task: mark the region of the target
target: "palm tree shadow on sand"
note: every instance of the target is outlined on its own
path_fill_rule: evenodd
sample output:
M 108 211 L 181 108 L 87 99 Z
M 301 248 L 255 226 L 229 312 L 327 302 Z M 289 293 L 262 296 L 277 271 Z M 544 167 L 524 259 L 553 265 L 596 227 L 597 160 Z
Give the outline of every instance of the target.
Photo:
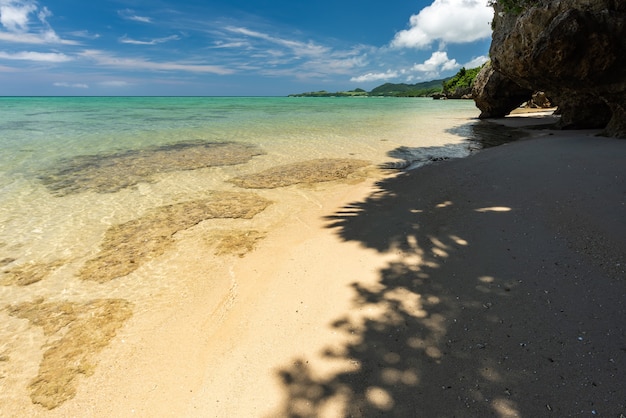
M 324 376 L 316 372 L 314 362 L 301 358 L 277 372 L 286 392 L 283 407 L 272 416 L 303 417 L 333 416 L 352 417 L 389 417 L 564 416 L 602 408 L 602 399 L 614 407 L 623 383 L 624 372 L 613 373 L 613 378 L 593 379 L 600 368 L 609 375 L 611 364 L 603 357 L 585 356 L 590 333 L 601 335 L 615 329 L 618 319 L 606 320 L 617 313 L 608 300 L 606 313 L 594 316 L 585 296 L 573 310 L 569 296 L 589 292 L 566 278 L 575 260 L 561 258 L 567 242 L 555 242 L 553 254 L 535 242 L 536 231 L 520 231 L 516 224 L 529 217 L 523 203 L 533 196 L 518 196 L 498 191 L 503 182 L 466 160 L 458 160 L 462 166 L 447 174 L 443 168 L 430 166 L 378 182 L 378 191 L 362 202 L 354 202 L 326 219 L 330 228 L 346 241 L 356 241 L 381 253 L 398 255 L 380 271 L 377 285 L 368 288 L 355 277 L 352 310 L 330 326 L 351 337 L 345 346 L 328 348 L 323 355 L 330 360 L 345 360 L 355 367 Z M 610 356 L 620 356 L 619 348 L 612 345 L 592 347 Z M 582 340 L 580 323 L 594 323 Z M 571 358 L 581 360 L 572 365 Z M 375 312 L 368 315 L 353 312 Z

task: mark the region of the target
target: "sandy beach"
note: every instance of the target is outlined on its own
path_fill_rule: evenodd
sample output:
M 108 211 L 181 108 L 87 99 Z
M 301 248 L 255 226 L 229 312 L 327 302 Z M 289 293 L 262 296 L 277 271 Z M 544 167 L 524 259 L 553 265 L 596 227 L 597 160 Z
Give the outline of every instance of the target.
M 282 224 L 273 229 L 244 257 L 225 258 L 221 265 L 210 264 L 214 274 L 229 278 L 222 283 L 190 282 L 183 293 L 161 299 L 155 294 L 152 310 L 138 309 L 99 355 L 97 366 L 90 377 L 80 377 L 76 396 L 51 411 L 33 404 L 14 405 L 5 416 L 226 417 L 453 417 L 623 416 L 626 405 L 626 141 L 595 136 L 596 131 L 553 131 L 538 129 L 522 140 L 482 151 L 467 158 L 434 163 L 420 169 L 344 187 L 325 187 L 292 197 L 308 201 L 298 213 L 285 213 Z M 184 255 L 191 270 L 208 268 L 203 254 L 193 251 L 197 243 L 182 237 L 168 258 Z M 551 115 L 514 116 L 498 122 L 512 127 L 549 123 Z

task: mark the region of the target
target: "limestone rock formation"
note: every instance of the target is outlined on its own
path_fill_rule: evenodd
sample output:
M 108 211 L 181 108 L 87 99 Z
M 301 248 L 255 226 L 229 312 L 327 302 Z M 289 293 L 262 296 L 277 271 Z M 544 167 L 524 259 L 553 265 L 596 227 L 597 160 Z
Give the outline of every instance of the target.
M 493 25 L 494 30 L 490 53 L 494 69 L 523 88 L 546 91 L 559 105 L 562 116 L 561 127 L 569 128 L 605 127 L 605 134 L 611 136 L 626 137 L 626 2 L 622 0 L 500 0 L 494 2 L 495 15 Z
M 490 63 L 486 63 L 474 80 L 472 92 L 476 105 L 481 111 L 479 118 L 499 118 L 505 116 L 524 102 L 530 100 L 533 92 L 529 89 L 521 87 L 509 78 L 503 75 L 492 67 Z

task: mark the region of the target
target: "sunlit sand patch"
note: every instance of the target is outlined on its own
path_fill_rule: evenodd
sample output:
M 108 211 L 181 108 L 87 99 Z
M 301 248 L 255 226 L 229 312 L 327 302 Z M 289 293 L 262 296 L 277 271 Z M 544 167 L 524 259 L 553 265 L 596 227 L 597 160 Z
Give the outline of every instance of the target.
M 34 301 L 8 307 L 9 315 L 28 320 L 34 326 L 40 326 L 48 339 L 38 373 L 29 386 L 32 402 L 52 410 L 76 395 L 78 374 L 89 376 L 93 374 L 97 363 L 97 355 L 115 336 L 117 331 L 132 314 L 132 303 L 121 299 L 101 299 L 82 304 L 69 302 L 44 302 L 44 298 Z
M 78 274 L 82 280 L 91 280 L 103 283 L 129 274 L 139 268 L 141 264 L 160 256 L 173 244 L 175 233 L 189 228 L 205 220 L 221 218 L 235 218 L 250 219 L 265 209 L 272 202 L 252 193 L 222 192 L 215 191 L 210 193 L 210 198 L 175 204 L 152 209 L 140 218 L 121 224 L 112 226 L 106 233 L 99 256 L 88 261 Z
M 283 187 L 295 184 L 304 183 L 314 183 L 345 179 L 360 169 L 369 166 L 371 163 L 367 161 L 355 159 L 315 159 L 271 168 L 267 170 L 257 173 L 233 178 L 229 181 L 239 187 L 265 189 Z
M 474 210 L 479 213 L 496 212 L 508 212 L 512 211 L 512 208 L 508 207 L 488 207 L 484 208 L 480 208 Z
M 40 281 L 45 278 L 55 270 L 63 265 L 65 263 L 59 259 L 55 261 L 46 263 L 30 263 L 14 267 L 12 269 L 3 271 L 0 275 L 0 285 L 7 286 L 27 286 Z M 1 261 L 0 266 L 2 266 Z
M 246 230 L 244 231 L 230 231 L 222 234 L 218 234 L 214 239 L 218 242 L 215 252 L 216 255 L 236 255 L 243 258 L 249 252 L 253 251 L 259 241 L 265 238 L 266 234 L 265 233 L 253 230 Z
M 142 182 L 152 182 L 155 175 L 161 173 L 185 170 L 192 170 L 209 167 L 234 165 L 246 163 L 255 156 L 263 155 L 264 151 L 253 145 L 231 142 L 190 141 L 169 145 L 106 155 L 86 155 L 58 162 L 55 169 L 39 177 L 48 189 L 60 196 L 88 191 L 103 193 L 111 193 Z

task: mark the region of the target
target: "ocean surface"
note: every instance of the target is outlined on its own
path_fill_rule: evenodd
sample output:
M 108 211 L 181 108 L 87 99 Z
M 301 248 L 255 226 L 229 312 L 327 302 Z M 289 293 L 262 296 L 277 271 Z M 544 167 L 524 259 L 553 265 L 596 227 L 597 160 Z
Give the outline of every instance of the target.
M 0 394 L 0 405 L 29 396 L 32 402 L 53 409 L 72 397 L 71 384 L 76 369 L 62 369 L 80 345 L 86 354 L 73 360 L 82 364 L 97 364 L 94 358 L 131 314 L 148 310 L 147 303 L 177 284 L 195 280 L 201 269 L 209 270 L 219 257 L 243 258 L 290 209 L 290 205 L 319 204 L 306 196 L 309 191 L 326 187 L 343 187 L 380 174 L 380 168 L 413 168 L 432 160 L 464 156 L 479 146 L 468 140 L 479 112 L 472 101 L 437 101 L 429 99 L 367 98 L 250 98 L 68 97 L 22 98 L 0 97 Z M 220 291 L 229 287 L 207 273 L 201 276 Z M 211 255 L 198 261 L 184 248 L 188 238 L 189 248 Z M 109 327 L 112 332 L 94 334 L 94 330 Z M 50 387 L 55 381 L 64 382 L 63 387 Z

